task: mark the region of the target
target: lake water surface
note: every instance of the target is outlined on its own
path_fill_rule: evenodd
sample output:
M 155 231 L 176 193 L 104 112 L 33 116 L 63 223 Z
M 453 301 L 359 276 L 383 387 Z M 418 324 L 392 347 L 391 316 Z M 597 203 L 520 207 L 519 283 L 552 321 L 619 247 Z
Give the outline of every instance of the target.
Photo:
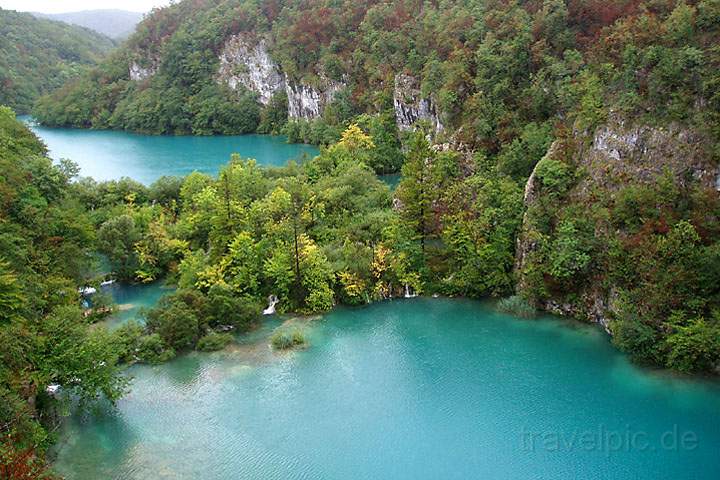
M 133 392 L 120 401 L 117 411 L 86 419 L 74 417 L 66 425 L 58 445 L 56 468 L 69 479 L 200 479 L 213 480 L 252 479 L 720 479 L 720 386 L 716 382 L 676 377 L 635 367 L 609 344 L 606 334 L 597 328 L 547 317 L 529 322 L 496 313 L 489 304 L 466 300 L 419 299 L 386 302 L 358 309 L 340 308 L 305 325 L 310 342 L 308 349 L 279 355 L 270 350 L 267 338 L 281 320 L 273 319 L 228 351 L 211 354 L 190 354 L 162 366 L 133 366 Z
M 90 176 L 97 180 L 109 180 L 129 177 L 148 185 L 163 175 L 184 176 L 196 170 L 213 175 L 228 162 L 232 153 L 237 153 L 246 158 L 255 158 L 260 165 L 281 166 L 291 159 L 301 160 L 315 156 L 319 151 L 315 146 L 300 144 L 288 144 L 284 136 L 256 135 L 226 136 L 158 136 L 137 134 L 121 131 L 73 129 L 69 128 L 50 128 L 34 124 L 29 116 L 18 117 L 29 124 L 31 128 L 48 146 L 50 157 L 56 160 L 66 158 L 74 161 L 81 167 L 81 176 Z

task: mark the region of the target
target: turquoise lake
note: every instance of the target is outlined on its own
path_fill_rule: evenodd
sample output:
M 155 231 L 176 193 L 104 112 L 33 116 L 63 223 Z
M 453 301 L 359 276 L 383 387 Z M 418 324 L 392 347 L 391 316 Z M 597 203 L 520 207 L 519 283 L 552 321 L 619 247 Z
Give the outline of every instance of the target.
M 67 421 L 56 451 L 55 467 L 69 479 L 208 479 L 653 479 L 720 479 L 720 385 L 714 381 L 681 377 L 638 368 L 610 345 L 607 335 L 598 328 L 549 317 L 527 321 L 496 313 L 491 304 L 467 300 L 419 298 L 381 303 L 359 309 L 340 308 L 318 319 L 301 321 L 310 341 L 307 350 L 277 354 L 268 347 L 268 336 L 281 321 L 275 317 L 227 351 L 210 354 L 191 353 L 162 366 L 135 366 L 129 371 L 134 377 L 132 392 L 119 402 L 117 410 Z
M 72 129 L 68 128 L 48 128 L 32 123 L 28 116 L 18 117 L 29 124 L 33 130 L 47 145 L 50 157 L 56 160 L 66 158 L 75 161 L 80 167 L 82 176 L 90 176 L 97 180 L 109 180 L 129 177 L 148 185 L 163 175 L 182 176 L 197 171 L 214 175 L 228 162 L 232 153 L 237 153 L 246 158 L 255 158 L 260 165 L 281 166 L 293 159 L 300 161 L 316 156 L 319 151 L 315 146 L 300 144 L 288 144 L 284 136 L 256 135 L 226 136 L 158 136 L 137 134 L 120 131 Z

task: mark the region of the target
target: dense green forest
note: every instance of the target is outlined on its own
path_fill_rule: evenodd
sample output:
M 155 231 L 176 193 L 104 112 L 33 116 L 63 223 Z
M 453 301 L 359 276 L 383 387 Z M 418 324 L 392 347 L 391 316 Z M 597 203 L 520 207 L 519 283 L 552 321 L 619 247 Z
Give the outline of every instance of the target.
M 95 237 L 93 221 L 85 207 L 74 193 L 71 180 L 77 172 L 73 164 L 66 162 L 54 166 L 45 154 L 45 147 L 24 125 L 16 121 L 14 113 L 8 107 L 0 107 L 0 162 L 1 166 L 0 197 L 0 341 L 3 346 L 0 352 L 0 470 L 6 478 L 39 478 L 23 471 L 43 472 L 42 454 L 52 441 L 52 427 L 70 397 L 86 406 L 101 398 L 114 402 L 124 391 L 125 382 L 118 374 L 117 363 L 118 355 L 106 330 L 89 330 L 89 317 L 83 316 L 78 289 L 92 278 Z M 60 402 L 47 392 L 47 387 L 54 384 L 63 384 L 65 401 Z
M 528 175 L 530 167 L 514 157 L 529 151 L 529 165 L 544 148 L 556 122 L 581 111 L 588 122 L 598 122 L 612 108 L 634 115 L 706 122 L 695 113 L 713 111 L 695 104 L 699 95 L 707 101 L 702 106 L 711 108 L 717 68 L 717 4 L 712 0 L 693 2 L 627 0 L 612 2 L 594 0 L 554 1 L 464 1 L 333 2 L 317 0 L 299 2 L 235 0 L 181 1 L 146 18 L 126 45 L 94 71 L 41 102 L 35 115 L 46 124 L 125 129 L 158 133 L 239 133 L 280 127 L 267 118 L 283 118 L 282 98 L 261 109 L 249 91 L 230 91 L 214 81 L 221 50 L 229 37 L 242 31 L 269 40 L 270 53 L 289 77 L 311 85 L 319 83 L 319 74 L 335 80 L 346 79 L 346 88 L 302 137 L 325 143 L 335 139 L 357 113 L 377 113 L 392 109 L 394 76 L 404 72 L 420 78 L 421 91 L 437 103 L 443 123 L 456 142 L 502 157 L 505 169 L 517 176 Z M 129 79 L 129 67 L 133 61 L 146 68 L 156 66 L 157 73 L 141 83 Z
M 71 163 L 52 166 L 39 142 L 4 109 L 0 120 L 0 159 L 3 163 L 0 298 L 7 314 L 0 325 L 5 348 L 0 380 L 4 399 L 0 429 L 22 449 L 1 448 L 2 459 L 43 451 L 51 439 L 47 432 L 70 392 L 86 402 L 99 397 L 116 398 L 125 388 L 118 364 L 164 361 L 183 351 L 219 348 L 253 326 L 268 295 L 278 295 L 280 312 L 325 312 L 338 303 L 357 305 L 408 293 L 509 297 L 500 307 L 531 317 L 535 308 L 559 309 L 589 320 L 588 291 L 608 300 L 603 309 L 615 344 L 641 362 L 689 372 L 716 372 L 720 361 L 720 199 L 716 185 L 720 146 L 720 0 L 603 2 L 597 0 L 390 2 L 187 0 L 153 12 L 124 46 L 98 67 L 38 102 L 35 113 L 45 124 L 198 134 L 284 131 L 290 137 L 325 144 L 319 156 L 303 164 L 269 169 L 235 155 L 217 177 L 194 173 L 184 178 L 163 178 L 148 187 L 128 179 L 102 183 L 78 178 Z M 287 75 L 313 85 L 324 75 L 347 84 L 316 120 L 288 122 L 287 99 L 279 95 L 263 107 L 252 91 L 227 89 L 215 81 L 219 52 L 228 37 L 242 31 L 270 39 L 269 51 Z M 92 264 L 98 252 L 107 257 L 118 280 L 147 283 L 164 277 L 179 288 L 145 314 L 144 324 L 131 323 L 111 334 L 95 324 L 100 310 L 83 315 L 78 287 L 97 282 Z M 399 72 L 419 77 L 421 92 L 437 104 L 445 130 L 435 133 L 421 123 L 413 130 L 398 130 L 393 103 L 394 78 Z M 616 164 L 589 161 L 600 138 L 633 137 L 637 127 L 667 149 L 640 144 L 638 151 L 656 152 L 640 159 L 607 154 Z M 148 69 L 156 59 L 157 73 L 137 82 L 128 76 L 133 61 Z M 393 193 L 374 173 L 399 170 L 403 178 Z M 70 389 L 56 398 L 45 389 L 56 382 Z
M 59 22 L 37 18 L 30 14 L 0 9 L 0 104 L 9 106 L 19 113 L 29 113 L 35 101 L 38 97 L 51 91 L 76 78 L 90 66 L 95 64 L 115 46 L 113 40 L 93 31 Z

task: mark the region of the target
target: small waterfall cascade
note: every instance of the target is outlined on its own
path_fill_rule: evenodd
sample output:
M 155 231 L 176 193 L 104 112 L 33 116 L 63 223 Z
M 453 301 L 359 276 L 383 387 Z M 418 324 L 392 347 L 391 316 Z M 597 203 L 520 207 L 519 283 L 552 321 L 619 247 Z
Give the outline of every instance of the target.
M 262 314 L 265 315 L 272 315 L 276 313 L 276 309 L 275 306 L 279 303 L 279 299 L 274 295 L 270 295 L 268 298 L 268 306 L 267 308 L 263 310 Z
M 413 292 L 412 294 L 408 284 L 405 284 L 405 293 L 404 297 L 407 298 L 414 298 L 418 296 L 418 294 Z

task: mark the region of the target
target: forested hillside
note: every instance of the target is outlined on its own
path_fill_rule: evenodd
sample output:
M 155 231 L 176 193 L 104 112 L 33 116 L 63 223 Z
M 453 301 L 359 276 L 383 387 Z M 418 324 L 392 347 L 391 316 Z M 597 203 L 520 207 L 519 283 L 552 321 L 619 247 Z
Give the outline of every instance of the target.
M 109 38 L 90 30 L 60 22 L 37 18 L 30 14 L 0 9 L 0 105 L 10 106 L 19 113 L 29 113 L 34 102 L 40 95 L 48 93 L 80 75 L 87 67 L 96 63 L 114 47 L 114 42 Z
M 419 291 L 476 296 L 518 294 L 504 306 L 528 312 L 527 304 L 597 322 L 613 333 L 616 344 L 641 360 L 685 370 L 717 369 L 720 320 L 718 199 L 720 114 L 720 1 L 603 2 L 594 0 L 492 1 L 299 2 L 231 0 L 184 1 L 149 15 L 123 49 L 89 74 L 40 101 L 36 116 L 47 124 L 195 134 L 284 131 L 291 139 L 332 144 L 353 121 L 373 143 L 360 159 L 379 173 L 401 169 L 404 174 L 393 205 L 401 221 L 378 232 L 347 240 L 343 248 L 371 247 L 373 262 L 381 246 L 396 255 L 394 281 Z M 335 297 L 345 301 L 382 299 L 370 267 L 352 262 L 334 273 Z M 212 260 L 248 244 L 243 232 L 255 228 L 240 222 L 222 242 L 212 241 L 180 262 L 182 272 L 210 262 L 208 276 L 239 260 Z M 296 307 L 307 308 L 297 271 L 288 291 Z M 323 211 L 311 195 L 301 209 L 313 218 Z M 197 277 L 192 287 L 204 291 L 223 278 Z M 322 228 L 307 234 L 318 242 L 324 236 Z M 427 132 L 435 145 L 426 144 L 418 131 Z
M 0 353 L 0 472 L 3 478 L 44 478 L 37 473 L 44 470 L 43 452 L 53 442 L 52 430 L 68 401 L 76 400 L 86 407 L 99 399 L 116 400 L 124 391 L 125 382 L 119 375 L 115 344 L 104 329 L 89 329 L 93 316 L 83 316 L 78 288 L 92 279 L 95 237 L 94 226 L 87 210 L 72 192 L 71 180 L 77 172 L 73 164 L 66 162 L 54 166 L 46 156 L 44 146 L 15 116 L 9 108 L 0 106 L 0 168 L 2 175 L 0 186 Z M 62 385 L 62 391 L 53 391 L 51 385 Z
M 412 110 L 409 120 L 425 117 L 456 142 L 491 155 L 502 153 L 504 168 L 514 174 L 528 176 L 529 165 L 513 165 L 519 151 L 530 150 L 530 164 L 546 146 L 556 122 L 581 115 L 586 123 L 601 121 L 611 108 L 633 115 L 688 120 L 712 107 L 717 68 L 717 4 L 712 0 L 694 3 L 578 0 L 572 1 L 466 1 L 329 2 L 318 0 L 299 2 L 232 0 L 184 1 L 155 12 L 142 22 L 127 45 L 94 72 L 40 103 L 37 116 L 47 124 L 136 130 L 160 133 L 221 133 L 276 129 L 282 124 L 288 105 L 291 119 L 311 120 L 313 128 L 306 128 L 305 139 L 321 142 L 336 139 L 344 124 L 357 114 Z M 254 70 L 259 78 L 246 78 L 242 71 Z
M 63 22 L 87 28 L 116 40 L 122 40 L 126 38 L 134 31 L 135 27 L 143 17 L 143 13 L 120 10 L 106 9 L 108 10 L 87 10 L 75 12 L 52 14 L 33 12 L 35 16 Z

